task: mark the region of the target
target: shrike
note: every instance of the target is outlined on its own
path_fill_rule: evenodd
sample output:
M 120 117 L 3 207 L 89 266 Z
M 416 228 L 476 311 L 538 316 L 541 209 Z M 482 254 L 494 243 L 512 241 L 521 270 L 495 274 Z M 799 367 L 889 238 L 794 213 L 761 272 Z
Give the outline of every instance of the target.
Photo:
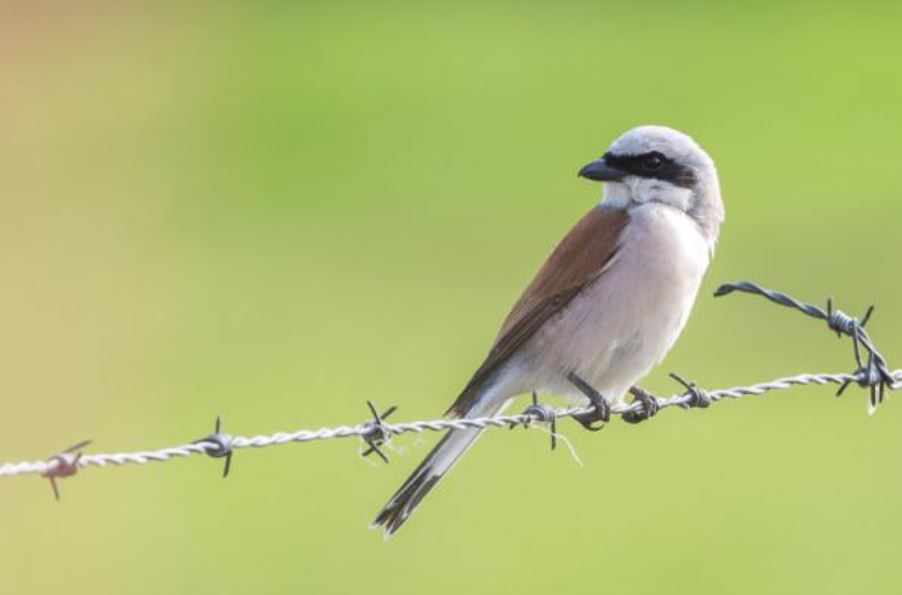
M 624 417 L 634 423 L 655 412 L 646 392 L 634 386 L 666 355 L 683 329 L 712 256 L 724 211 L 714 162 L 690 136 L 663 126 L 641 126 L 628 131 L 615 140 L 603 157 L 581 168 L 579 176 L 604 183 L 602 201 L 577 222 L 548 258 L 508 315 L 490 352 L 447 413 L 456 417 L 490 416 L 499 412 L 517 395 L 535 391 L 586 399 L 594 406 L 595 415 L 580 420 L 586 427 L 609 418 L 609 403 L 621 403 L 629 392 L 644 403 L 643 414 Z M 381 526 L 388 537 L 402 526 L 415 508 L 481 434 L 480 429 L 450 430 L 377 515 L 373 527 Z

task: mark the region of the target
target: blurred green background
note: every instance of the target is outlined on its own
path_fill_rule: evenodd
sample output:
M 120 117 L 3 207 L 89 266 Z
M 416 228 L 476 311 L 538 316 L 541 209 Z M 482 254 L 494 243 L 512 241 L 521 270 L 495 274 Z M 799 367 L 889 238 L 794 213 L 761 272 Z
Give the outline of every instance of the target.
M 898 219 L 902 211 L 901 4 L 585 2 L 338 3 L 3 3 L 0 9 L 0 460 L 39 459 L 86 437 L 102 452 L 162 447 L 203 436 L 221 412 L 228 431 L 242 435 L 363 421 L 366 399 L 400 406 L 397 420 L 438 417 L 481 361 L 507 309 L 559 236 L 597 200 L 599 187 L 576 178 L 575 171 L 625 129 L 644 122 L 669 124 L 693 134 L 718 162 L 728 214 L 716 258 L 684 337 L 646 386 L 665 395 L 677 389 L 665 374 L 673 369 L 713 389 L 803 372 L 851 370 L 850 348 L 814 322 L 750 297 L 711 298 L 717 283 L 746 277 L 818 302 L 832 293 L 851 314 L 877 303 L 871 334 L 889 357 L 902 357 Z M 55 504 L 46 481 L 33 477 L 4 479 L 0 487 L 2 583 L 8 593 L 109 593 L 388 592 L 898 593 L 901 587 L 902 408 L 893 400 L 868 418 L 863 390 L 834 400 L 830 388 L 811 388 L 689 412 L 670 410 L 639 428 L 616 422 L 599 435 L 562 425 L 586 465 L 582 469 L 538 431 L 489 433 L 395 539 L 386 544 L 366 524 L 437 438 L 402 436 L 390 466 L 361 460 L 354 440 L 238 452 L 229 481 L 220 479 L 220 463 L 201 457 L 155 466 L 86 471 L 61 483 L 62 502 Z

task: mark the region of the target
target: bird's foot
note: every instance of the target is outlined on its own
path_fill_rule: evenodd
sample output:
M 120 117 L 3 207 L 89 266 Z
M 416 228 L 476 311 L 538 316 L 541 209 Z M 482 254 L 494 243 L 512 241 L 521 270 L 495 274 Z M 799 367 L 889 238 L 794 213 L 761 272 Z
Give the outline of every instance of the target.
M 636 424 L 646 420 L 656 415 L 660 408 L 657 398 L 655 396 L 638 386 L 634 386 L 629 389 L 630 394 L 633 398 L 633 403 L 640 403 L 642 407 L 636 411 L 628 411 L 622 414 L 622 419 L 626 422 L 632 424 Z
M 586 429 L 594 432 L 603 429 L 605 424 L 610 420 L 611 411 L 610 406 L 602 395 L 593 387 L 587 383 L 574 373 L 572 373 L 568 376 L 568 380 L 589 399 L 592 410 L 584 414 L 574 415 L 573 419 L 579 423 Z

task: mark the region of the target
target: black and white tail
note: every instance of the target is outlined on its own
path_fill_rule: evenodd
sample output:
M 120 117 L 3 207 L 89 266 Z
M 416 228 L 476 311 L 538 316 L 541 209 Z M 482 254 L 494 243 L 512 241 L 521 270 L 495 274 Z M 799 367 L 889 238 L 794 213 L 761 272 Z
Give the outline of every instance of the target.
M 371 527 L 382 527 L 386 538 L 391 537 L 408 519 L 413 511 L 440 480 L 453 466 L 481 434 L 483 429 L 469 428 L 460 430 L 450 430 L 434 448 L 378 514 Z M 462 417 L 491 416 L 502 408 L 503 403 L 483 408 L 480 402 Z

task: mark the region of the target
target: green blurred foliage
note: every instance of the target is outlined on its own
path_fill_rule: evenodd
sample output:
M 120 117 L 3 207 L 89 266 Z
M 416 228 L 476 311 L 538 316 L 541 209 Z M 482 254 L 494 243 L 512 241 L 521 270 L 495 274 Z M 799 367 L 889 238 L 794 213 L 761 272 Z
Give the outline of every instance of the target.
M 639 123 L 666 123 L 695 135 L 719 164 L 728 216 L 714 264 L 684 337 L 646 386 L 664 394 L 676 389 L 665 373 L 674 369 L 710 387 L 748 383 L 803 371 L 848 371 L 851 351 L 811 321 L 747 297 L 712 299 L 717 282 L 747 277 L 816 301 L 832 293 L 850 313 L 877 302 L 872 334 L 889 357 L 902 356 L 898 229 L 902 188 L 900 4 L 695 2 L 216 3 L 4 3 L 0 9 L 0 400 L 0 460 L 39 458 L 86 437 L 102 452 L 164 446 L 205 434 L 221 412 L 229 431 L 244 434 L 351 422 L 365 417 L 364 398 L 401 405 L 399 419 L 434 417 L 443 411 L 483 356 L 507 308 L 558 237 L 598 198 L 598 188 L 573 175 L 623 130 Z M 834 400 L 829 389 L 813 388 L 686 413 L 670 410 L 639 428 L 616 423 L 597 435 L 562 426 L 586 464 L 581 469 L 539 431 L 488 434 L 396 539 L 386 544 L 366 524 L 436 437 L 402 437 L 392 466 L 373 466 L 357 458 L 354 442 L 321 443 L 238 454 L 228 482 L 213 461 L 197 458 L 167 465 L 88 471 L 61 483 L 63 501 L 55 505 L 46 482 L 31 478 L 2 480 L 0 548 L 4 591 L 23 593 L 467 592 L 768 593 L 899 593 L 902 576 L 898 553 L 902 413 L 893 400 L 869 419 L 862 391 Z

